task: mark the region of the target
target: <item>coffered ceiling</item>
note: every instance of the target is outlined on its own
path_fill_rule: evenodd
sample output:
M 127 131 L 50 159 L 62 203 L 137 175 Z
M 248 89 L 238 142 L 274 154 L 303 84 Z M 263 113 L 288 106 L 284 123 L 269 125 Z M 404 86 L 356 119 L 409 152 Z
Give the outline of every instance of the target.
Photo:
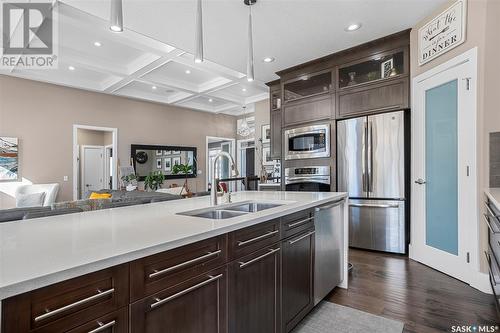
M 154 102 L 171 104 L 208 112 L 241 114 L 242 105 L 249 105 L 250 111 L 254 102 L 267 98 L 267 88 L 263 83 L 277 78 L 276 71 L 412 27 L 448 0 L 260 0 L 253 6 L 254 28 L 254 45 L 256 80 L 249 84 L 245 76 L 247 53 L 247 24 L 248 8 L 239 0 L 203 0 L 205 55 L 206 61 L 200 65 L 193 62 L 196 0 L 123 0 L 124 33 L 112 33 L 109 29 L 110 0 L 53 0 L 59 10 L 58 26 L 59 36 L 59 70 L 24 70 L 17 68 L 0 72 L 4 74 Z M 361 29 L 347 33 L 344 28 L 352 23 L 361 23 Z M 276 60 L 268 64 L 261 60 L 270 56 Z
M 0 73 L 13 76 L 143 100 L 175 105 L 202 111 L 237 115 L 241 113 L 243 105 L 249 105 L 250 111 L 254 102 L 268 98 L 268 90 L 264 83 L 259 81 L 247 82 L 245 74 L 209 61 L 199 64 L 194 64 L 193 55 L 162 42 L 127 29 L 122 34 L 109 31 L 108 21 L 57 1 L 58 17 L 56 24 L 58 31 L 59 64 L 57 69 L 31 70 L 14 67 Z

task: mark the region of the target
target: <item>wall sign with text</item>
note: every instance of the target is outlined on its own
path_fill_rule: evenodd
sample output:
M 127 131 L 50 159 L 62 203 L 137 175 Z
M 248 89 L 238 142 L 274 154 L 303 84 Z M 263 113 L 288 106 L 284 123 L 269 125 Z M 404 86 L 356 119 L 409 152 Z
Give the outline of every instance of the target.
M 458 0 L 457 2 L 419 29 L 418 37 L 419 49 L 419 65 L 422 65 L 456 47 L 464 42 L 466 37 L 467 7 L 467 0 Z

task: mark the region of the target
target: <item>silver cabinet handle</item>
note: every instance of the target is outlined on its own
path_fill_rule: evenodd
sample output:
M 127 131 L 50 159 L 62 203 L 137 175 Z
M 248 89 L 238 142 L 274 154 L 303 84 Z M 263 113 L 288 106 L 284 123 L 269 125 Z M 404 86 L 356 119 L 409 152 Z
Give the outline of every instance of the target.
M 426 181 L 420 178 L 419 177 L 416 181 L 415 179 L 415 183 L 421 185 L 426 184 Z
M 315 208 L 315 211 L 319 211 L 326 210 L 333 208 L 340 205 L 340 204 L 344 203 L 344 199 L 343 199 L 336 201 L 329 205 L 319 207 Z
M 489 205 L 486 203 L 485 205 L 490 215 L 496 219 L 498 222 L 500 217 L 500 216 L 495 214 Z
M 216 251 L 207 253 L 207 254 L 201 256 L 181 263 L 161 270 L 155 270 L 153 273 L 149 274 L 149 278 L 153 278 L 159 276 L 186 266 L 192 265 L 193 264 L 218 255 L 222 252 L 222 250 L 218 250 Z
M 243 241 L 238 241 L 237 244 L 238 246 L 242 246 L 259 240 L 266 238 L 278 233 L 280 231 L 278 230 L 273 230 L 275 231 L 270 231 L 265 234 L 261 235 L 251 239 Z
M 380 208 L 397 208 L 400 206 L 397 204 L 365 204 L 349 203 L 349 206 L 356 207 L 363 207 Z
M 110 294 L 114 293 L 115 290 L 116 289 L 112 288 L 105 291 L 97 290 L 98 293 L 94 295 L 78 301 L 62 307 L 51 311 L 45 310 L 47 311 L 46 313 L 39 316 L 35 317 L 34 321 L 37 322 L 48 318 L 68 310 L 78 306 L 92 301 L 101 298 Z
M 269 252 L 250 260 L 246 262 L 239 262 L 239 268 L 244 268 L 249 265 L 267 257 L 281 250 L 279 249 L 281 248 L 277 248 L 275 249 L 269 249 Z
M 88 332 L 89 333 L 97 333 L 102 331 L 108 328 L 113 327 L 116 323 L 116 321 L 114 320 L 109 322 L 105 324 L 101 323 L 103 322 L 98 322 L 99 326 L 99 327 L 95 329 Z
M 485 205 L 487 209 L 490 213 L 492 216 L 496 217 L 500 217 L 500 216 L 495 214 L 492 210 L 489 204 L 487 203 L 489 202 L 485 202 Z
M 312 217 L 308 217 L 310 218 L 304 219 L 293 223 L 287 224 L 288 228 L 292 228 L 299 225 L 304 224 L 312 220 L 314 218 Z
M 489 218 L 487 214 L 483 214 L 484 219 L 488 227 L 492 234 L 499 234 L 500 232 L 495 232 L 490 223 Z
M 491 268 L 492 263 L 491 262 L 492 260 L 490 255 L 486 251 L 484 252 L 488 263 L 488 268 L 490 276 L 494 286 L 496 286 L 498 284 L 493 273 L 492 266 Z
M 199 288 L 219 279 L 224 275 L 222 274 L 218 274 L 220 275 L 213 276 L 209 275 L 207 280 L 206 280 L 172 295 L 163 299 L 158 298 L 154 298 L 155 302 L 150 305 L 150 308 L 153 309 L 166 303 Z
M 289 240 L 289 244 L 291 245 L 295 243 L 312 235 L 315 234 L 315 231 L 312 231 L 295 239 L 291 240 Z

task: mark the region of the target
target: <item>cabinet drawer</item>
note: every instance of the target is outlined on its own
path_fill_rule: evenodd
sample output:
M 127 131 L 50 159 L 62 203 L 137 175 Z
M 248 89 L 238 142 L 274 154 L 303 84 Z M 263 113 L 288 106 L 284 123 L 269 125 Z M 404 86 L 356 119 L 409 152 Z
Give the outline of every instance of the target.
M 303 123 L 317 120 L 330 119 L 334 113 L 332 100 L 334 96 L 329 94 L 322 96 L 287 104 L 284 108 L 284 125 L 286 126 L 294 124 L 301 124 Z
M 129 304 L 129 265 L 125 264 L 82 276 L 10 298 L 3 302 L 3 332 L 14 332 L 19 333 L 28 332 L 45 333 L 66 332 L 95 319 Z
M 226 321 L 227 313 L 226 301 L 227 289 L 227 270 L 225 266 L 196 277 L 170 288 L 161 291 L 151 296 L 132 304 L 130 308 L 131 324 L 130 333 L 155 333 L 172 332 L 195 333 L 201 332 L 214 333 L 225 333 L 227 329 Z
M 304 211 L 282 217 L 282 227 L 283 239 L 296 234 L 303 231 L 314 227 L 314 217 L 311 211 Z
M 131 263 L 131 291 L 131 300 L 134 301 L 179 283 L 190 278 L 225 264 L 227 260 L 227 255 L 226 236 L 222 235 L 217 237 L 212 238 L 137 260 Z
M 386 83 L 368 87 L 355 89 L 339 93 L 339 106 L 338 110 L 340 117 L 384 111 L 396 110 L 409 107 L 408 94 L 408 79 L 404 78 Z
M 277 242 L 281 239 L 280 219 L 277 219 L 272 221 L 263 223 L 230 233 L 228 237 L 230 258 L 235 259 L 248 254 Z
M 128 307 L 124 307 L 124 308 L 101 317 L 83 325 L 69 331 L 66 333 L 128 333 Z

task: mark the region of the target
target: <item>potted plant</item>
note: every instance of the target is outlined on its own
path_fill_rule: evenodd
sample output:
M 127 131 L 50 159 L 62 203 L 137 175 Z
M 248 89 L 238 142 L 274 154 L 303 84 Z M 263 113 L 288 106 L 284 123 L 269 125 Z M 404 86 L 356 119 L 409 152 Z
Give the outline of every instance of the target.
M 145 189 L 147 190 L 148 188 L 154 191 L 158 190 L 164 182 L 165 178 L 164 174 L 160 171 L 151 171 L 146 177 L 144 183 Z
M 132 173 L 121 177 L 122 180 L 125 186 L 127 191 L 132 191 L 136 189 L 137 187 L 137 175 Z
M 178 164 L 174 165 L 172 169 L 172 173 L 176 175 L 181 174 L 185 175 L 185 180 L 182 188 L 180 194 L 182 195 L 184 188 L 189 195 L 188 180 L 188 175 L 192 173 L 193 167 L 193 166 L 187 163 L 185 164 Z

